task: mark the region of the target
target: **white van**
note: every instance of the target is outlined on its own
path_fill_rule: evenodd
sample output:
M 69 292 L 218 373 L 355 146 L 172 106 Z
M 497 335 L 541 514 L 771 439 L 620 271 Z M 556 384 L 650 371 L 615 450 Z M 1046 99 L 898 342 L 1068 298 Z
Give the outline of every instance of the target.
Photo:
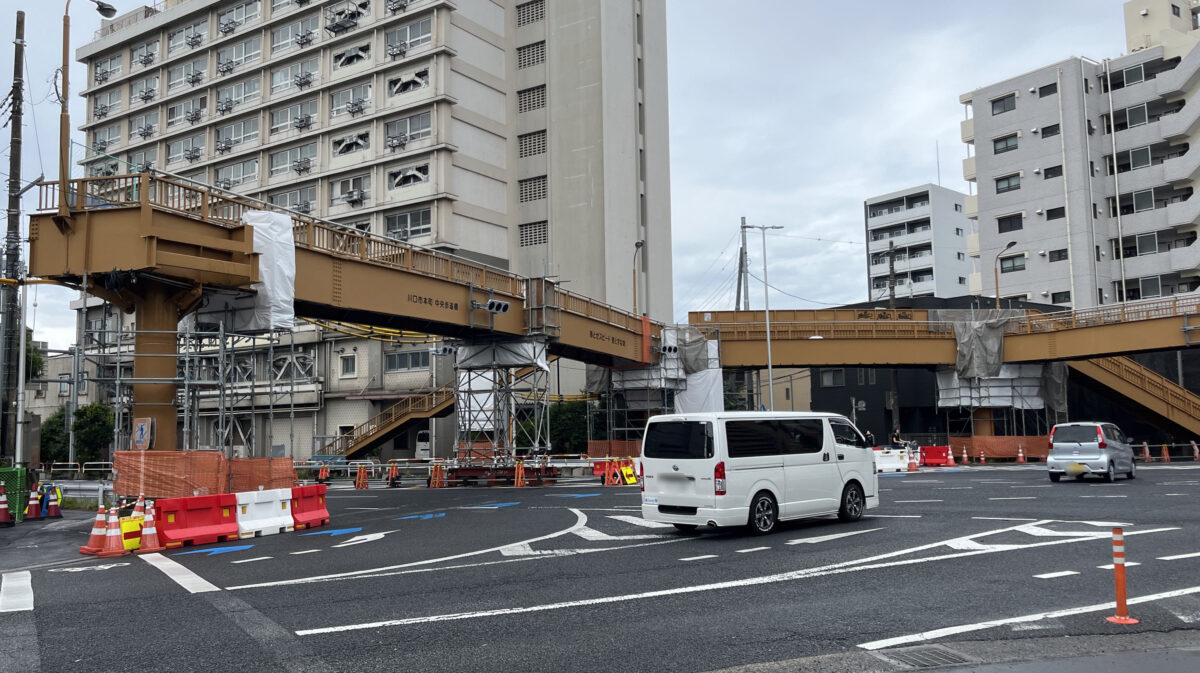
M 861 434 L 845 417 L 830 413 L 722 412 L 654 416 L 648 421 L 642 445 L 642 515 L 646 520 L 674 524 L 679 530 L 692 531 L 699 525 L 720 526 L 749 525 L 756 534 L 769 534 L 780 520 L 837 514 L 844 521 L 858 520 L 866 510 L 878 507 L 878 479 L 875 472 L 873 452 Z

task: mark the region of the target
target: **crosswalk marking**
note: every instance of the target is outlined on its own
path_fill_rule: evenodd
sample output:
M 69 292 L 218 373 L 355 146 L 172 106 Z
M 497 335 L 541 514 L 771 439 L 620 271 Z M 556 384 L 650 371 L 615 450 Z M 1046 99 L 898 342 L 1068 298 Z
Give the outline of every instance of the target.
M 635 516 L 619 515 L 609 515 L 608 518 L 647 528 L 671 528 L 673 524 L 649 521 L 643 518 Z
M 31 582 L 31 574 L 28 570 L 1 574 L 0 577 L 0 613 L 26 611 L 34 610 L 34 597 Z
M 1076 571 L 1060 571 L 1035 575 L 1033 575 L 1034 578 L 1043 579 L 1050 579 L 1081 574 Z
M 1174 555 L 1169 556 L 1157 557 L 1157 560 L 1177 560 L 1191 558 L 1200 557 L 1200 552 L 1193 553 L 1189 553 Z
M 162 572 L 182 587 L 192 593 L 198 593 L 220 591 L 218 587 L 208 582 L 179 563 L 158 553 L 149 553 L 140 557 L 149 564 Z
M 717 555 L 711 554 L 704 555 L 682 558 L 678 561 L 689 562 L 687 561 L 705 560 L 703 559 L 717 558 Z
M 766 546 L 759 546 L 761 547 L 756 547 L 736 550 L 735 549 L 736 553 L 748 553 L 760 551 L 770 549 L 770 547 Z

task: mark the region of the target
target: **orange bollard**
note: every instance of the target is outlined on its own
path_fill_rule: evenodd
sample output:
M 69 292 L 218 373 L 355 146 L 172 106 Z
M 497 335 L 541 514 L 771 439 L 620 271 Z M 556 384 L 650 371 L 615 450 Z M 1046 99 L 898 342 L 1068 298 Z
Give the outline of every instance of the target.
M 123 556 L 130 554 L 130 551 L 124 548 L 123 537 L 117 513 L 117 508 L 109 509 L 107 529 L 105 539 L 104 548 L 95 555 L 102 558 L 111 558 Z
M 1112 623 L 1127 625 L 1139 624 L 1139 620 L 1129 616 L 1127 607 L 1126 590 L 1125 559 L 1123 528 L 1113 528 L 1113 562 L 1116 596 L 1116 615 L 1105 618 Z
M 98 554 L 104 547 L 106 532 L 106 511 L 104 507 L 100 505 L 87 544 L 79 548 L 80 553 L 90 555 Z
M 514 487 L 525 487 L 526 485 L 523 461 L 517 461 L 515 466 L 514 479 Z
M 1163 444 L 1161 450 L 1161 461 L 1165 463 L 1171 462 L 1168 450 L 1168 445 Z
M 948 446 L 947 449 L 946 461 L 945 466 L 950 467 L 956 467 L 957 465 L 955 461 L 952 449 L 953 448 Z

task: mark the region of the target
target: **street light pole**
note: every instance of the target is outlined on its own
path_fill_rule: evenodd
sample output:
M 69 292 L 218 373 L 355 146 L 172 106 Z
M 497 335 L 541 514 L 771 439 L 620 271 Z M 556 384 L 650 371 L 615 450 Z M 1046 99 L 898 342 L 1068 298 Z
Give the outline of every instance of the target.
M 994 273 L 996 297 L 995 298 L 995 307 L 997 310 L 1001 308 L 1000 303 L 999 267 L 999 260 L 1001 255 L 1008 250 L 1017 245 L 1017 241 L 1010 241 L 1004 248 L 997 253 L 994 264 Z
M 771 345 L 771 335 L 767 254 L 765 232 L 769 229 L 775 230 L 784 228 L 778 225 L 769 226 L 763 225 L 748 225 L 743 221 L 742 228 L 758 228 L 762 234 L 763 265 L 764 307 L 766 334 L 766 347 L 768 380 L 767 384 L 768 390 L 769 409 L 774 412 L 773 367 Z
M 633 265 L 632 269 L 633 277 L 633 314 L 638 316 L 638 275 L 637 262 L 638 254 L 645 244 L 645 240 L 639 240 L 635 242 L 635 250 L 633 254 Z

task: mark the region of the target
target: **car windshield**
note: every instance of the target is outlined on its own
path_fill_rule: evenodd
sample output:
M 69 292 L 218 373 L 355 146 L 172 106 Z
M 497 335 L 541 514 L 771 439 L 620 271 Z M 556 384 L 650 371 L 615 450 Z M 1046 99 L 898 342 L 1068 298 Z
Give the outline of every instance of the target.
M 1061 426 L 1055 429 L 1053 437 L 1054 443 L 1084 443 L 1097 441 L 1097 427 L 1093 425 L 1076 425 L 1074 426 Z
M 669 422 L 649 423 L 644 440 L 644 457 L 649 458 L 686 459 L 701 459 L 713 457 L 712 428 L 711 423 L 696 421 L 673 421 Z

